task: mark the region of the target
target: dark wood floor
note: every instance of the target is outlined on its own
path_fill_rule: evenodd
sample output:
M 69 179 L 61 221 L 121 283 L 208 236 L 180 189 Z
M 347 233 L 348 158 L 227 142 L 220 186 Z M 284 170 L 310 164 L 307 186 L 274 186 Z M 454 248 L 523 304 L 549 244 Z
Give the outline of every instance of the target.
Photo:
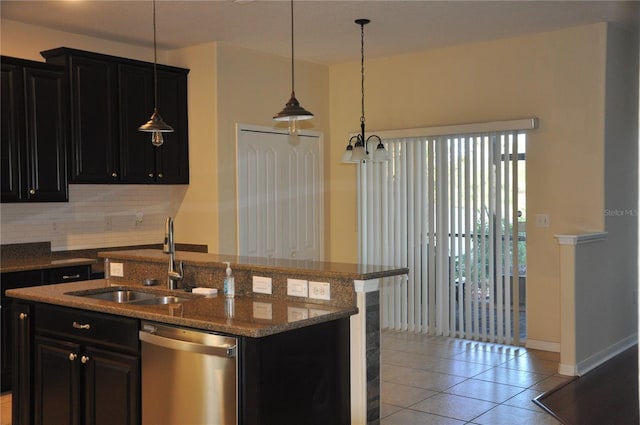
M 636 425 L 640 424 L 639 411 L 638 384 L 638 349 L 637 345 L 620 354 L 606 363 L 558 389 L 541 395 L 535 401 L 564 424 L 571 425 Z

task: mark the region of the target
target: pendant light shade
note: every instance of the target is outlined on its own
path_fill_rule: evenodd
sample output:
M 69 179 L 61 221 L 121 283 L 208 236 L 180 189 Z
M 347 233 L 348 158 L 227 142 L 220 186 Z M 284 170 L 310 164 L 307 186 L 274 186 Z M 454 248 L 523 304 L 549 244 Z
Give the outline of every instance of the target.
M 164 121 L 158 111 L 157 98 L 157 54 L 156 31 L 156 19 L 155 0 L 152 0 L 153 14 L 153 38 L 154 58 L 153 69 L 154 91 L 154 110 L 149 120 L 138 128 L 139 131 L 152 133 L 151 141 L 154 146 L 158 147 L 162 145 L 164 141 L 162 133 L 175 131 L 174 129 Z
M 299 131 L 297 121 L 310 119 L 314 117 L 312 113 L 303 108 L 300 104 L 295 95 L 294 82 L 294 78 L 295 74 L 294 69 L 294 25 L 293 4 L 293 0 L 290 1 L 291 8 L 291 87 L 291 95 L 289 100 L 283 109 L 272 118 L 276 121 L 289 121 L 289 135 L 297 135 Z
M 354 22 L 361 27 L 361 112 L 360 125 L 361 133 L 351 137 L 345 150 L 342 157 L 342 163 L 356 163 L 368 160 L 375 162 L 383 162 L 389 159 L 388 153 L 380 137 L 376 135 L 365 136 L 364 90 L 364 26 L 371 21 L 368 19 L 358 19 Z M 370 153 L 368 149 L 369 142 L 375 141 L 376 139 L 378 143 L 374 152 Z

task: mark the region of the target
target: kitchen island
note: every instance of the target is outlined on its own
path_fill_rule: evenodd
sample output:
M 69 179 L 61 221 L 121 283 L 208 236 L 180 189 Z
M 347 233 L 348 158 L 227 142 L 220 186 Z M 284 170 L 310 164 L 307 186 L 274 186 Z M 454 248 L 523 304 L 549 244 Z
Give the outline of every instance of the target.
M 35 308 L 35 322 L 39 310 L 52 305 L 65 306 L 60 314 L 91 311 L 114 318 L 167 324 L 239 337 L 239 360 L 238 423 L 372 423 L 371 405 L 376 403 L 379 411 L 379 325 L 376 321 L 377 313 L 370 306 L 368 294 L 377 294 L 377 278 L 406 273 L 405 269 L 285 260 L 252 259 L 196 253 L 177 252 L 177 260 L 184 262 L 184 279 L 181 286 L 199 286 L 221 289 L 224 272 L 223 261 L 231 261 L 236 281 L 237 293 L 230 310 L 229 303 L 222 295 L 207 297 L 187 293 L 178 310 L 173 304 L 153 305 L 122 304 L 83 296 L 88 292 L 121 286 L 134 287 L 140 291 L 163 292 L 167 289 L 143 287 L 144 279 L 155 278 L 161 282 L 166 273 L 167 257 L 157 250 L 102 252 L 108 279 L 9 291 L 8 295 L 20 299 L 21 308 Z M 296 279 L 293 283 L 322 283 L 321 287 L 329 290 L 320 294 L 306 293 L 302 296 L 288 295 L 288 279 Z M 254 292 L 254 276 L 270 279 L 270 294 Z M 377 359 L 371 360 L 377 344 Z M 23 326 L 19 318 L 14 318 L 18 327 Z M 16 315 L 26 313 L 17 307 Z

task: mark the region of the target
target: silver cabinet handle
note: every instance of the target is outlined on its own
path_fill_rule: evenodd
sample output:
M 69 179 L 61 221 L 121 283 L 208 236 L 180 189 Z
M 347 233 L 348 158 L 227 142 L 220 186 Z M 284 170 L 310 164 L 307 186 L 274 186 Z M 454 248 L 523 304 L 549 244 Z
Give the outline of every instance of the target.
M 26 320 L 26 319 L 28 316 L 28 314 L 26 313 L 20 313 L 19 315 L 19 319 L 22 320 Z
M 64 275 L 62 276 L 63 280 L 73 279 L 77 279 L 80 278 L 80 274 L 77 274 L 73 275 Z
M 78 322 L 74 321 L 72 325 L 74 327 L 72 328 L 78 329 L 89 330 L 90 328 L 90 324 L 79 324 Z
M 115 178 L 119 175 L 115 172 L 114 172 L 110 175 Z
M 85 364 L 89 361 L 89 356 L 83 356 L 81 357 L 81 361 L 84 365 Z
M 32 196 L 33 195 L 36 193 L 36 190 L 34 189 L 30 189 L 29 192 Z
M 71 361 L 75 361 L 77 357 L 78 356 L 74 353 L 70 353 L 69 356 L 69 360 Z
M 161 173 L 159 173 L 158 176 L 159 178 L 163 178 L 163 174 Z
M 153 173 L 149 173 L 148 176 L 148 177 L 153 178 L 154 177 Z

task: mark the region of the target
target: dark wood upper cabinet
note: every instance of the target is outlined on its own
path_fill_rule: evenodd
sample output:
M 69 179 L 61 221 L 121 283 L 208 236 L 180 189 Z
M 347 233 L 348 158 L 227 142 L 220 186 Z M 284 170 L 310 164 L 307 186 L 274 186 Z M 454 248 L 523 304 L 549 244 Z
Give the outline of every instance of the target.
M 64 103 L 64 73 L 63 68 L 38 62 L 2 56 L 1 61 L 1 183 L 1 202 L 68 202 L 67 165 L 66 156 L 67 130 Z
M 158 109 L 165 120 L 176 132 L 164 134 L 165 143 L 160 147 L 153 147 L 150 133 L 139 132 L 138 127 L 150 118 L 154 105 L 154 89 L 153 64 L 129 59 L 66 48 L 59 48 L 41 52 L 48 62 L 66 66 L 71 124 L 70 182 L 75 183 L 187 184 L 189 180 L 188 153 L 187 69 L 158 65 Z
M 187 81 L 182 74 L 158 70 L 158 104 L 159 112 L 166 122 L 174 128 L 173 133 L 163 133 L 164 144 L 157 148 L 151 144 L 151 134 L 138 131 L 138 127 L 149 119 L 154 107 L 153 90 L 153 73 L 142 66 L 120 65 L 119 70 L 120 89 L 122 94 L 120 98 L 120 112 L 122 149 L 121 153 L 122 179 L 130 183 L 155 183 L 172 184 L 189 183 L 188 155 L 187 112 Z

